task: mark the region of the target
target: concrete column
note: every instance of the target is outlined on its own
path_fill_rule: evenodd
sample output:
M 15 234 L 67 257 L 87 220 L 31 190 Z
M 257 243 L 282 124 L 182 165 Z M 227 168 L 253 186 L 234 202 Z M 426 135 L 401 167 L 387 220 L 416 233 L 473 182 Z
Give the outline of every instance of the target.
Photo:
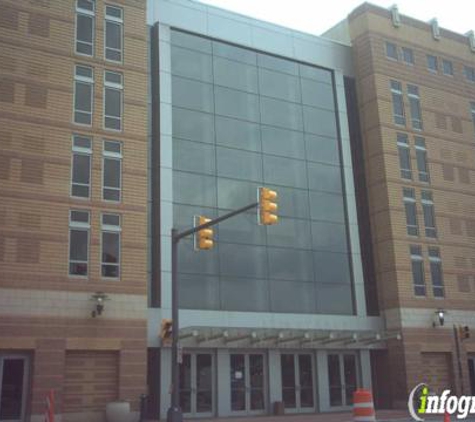
M 360 362 L 361 376 L 361 380 L 360 384 L 363 388 L 372 390 L 371 374 L 370 351 L 368 350 L 360 350 Z
M 269 349 L 268 354 L 269 394 L 270 411 L 272 412 L 273 403 L 277 401 L 282 401 L 282 383 L 280 361 L 280 351 L 276 349 Z
M 161 348 L 160 359 L 160 418 L 166 420 L 167 412 L 171 402 L 170 390 L 171 384 L 171 348 L 167 347 L 168 348 Z
M 318 392 L 318 411 L 321 412 L 330 411 L 330 406 L 328 374 L 327 356 L 327 352 L 324 350 L 317 350 L 316 357 L 316 368 Z
M 217 366 L 216 364 L 217 371 L 217 395 L 216 393 L 217 401 L 217 416 L 228 416 L 231 414 L 230 385 L 230 366 L 229 349 L 217 349 Z

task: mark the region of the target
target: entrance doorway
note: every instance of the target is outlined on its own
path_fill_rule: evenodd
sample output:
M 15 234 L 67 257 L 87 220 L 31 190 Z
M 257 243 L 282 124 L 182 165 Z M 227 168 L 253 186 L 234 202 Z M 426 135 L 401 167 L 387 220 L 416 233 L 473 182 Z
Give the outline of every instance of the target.
M 211 417 L 214 413 L 214 400 L 213 396 L 214 388 L 214 374 L 213 355 L 210 353 L 184 353 L 182 363 L 180 366 L 180 392 L 179 396 L 180 402 L 180 406 L 184 414 L 189 417 Z
M 265 382 L 265 361 L 264 354 L 260 353 L 230 354 L 230 355 L 231 410 L 233 413 L 250 414 L 264 414 L 266 409 Z
M 311 354 L 298 353 L 294 354 L 281 354 L 282 397 L 286 411 L 291 412 L 315 412 L 315 406 L 314 381 L 313 359 Z
M 353 394 L 357 387 L 358 381 L 357 357 L 355 353 L 328 353 L 328 376 L 329 384 L 330 406 L 333 407 L 347 407 L 353 405 Z
M 28 372 L 27 357 L 19 355 L 0 355 L 0 421 L 5 422 L 22 422 L 24 419 L 27 389 Z

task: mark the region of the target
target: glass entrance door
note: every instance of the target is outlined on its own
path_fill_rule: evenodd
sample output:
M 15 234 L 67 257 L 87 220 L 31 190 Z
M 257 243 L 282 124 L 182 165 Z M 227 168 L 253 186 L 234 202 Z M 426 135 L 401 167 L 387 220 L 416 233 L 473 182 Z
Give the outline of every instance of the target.
M 357 360 L 355 353 L 328 353 L 328 372 L 330 403 L 330 407 L 345 407 L 353 405 L 353 392 L 356 390 L 358 382 Z
M 255 353 L 253 354 L 230 354 L 230 372 L 231 394 L 231 408 L 232 412 L 248 414 L 259 414 L 265 412 L 265 400 L 264 355 Z
M 180 366 L 180 405 L 183 413 L 189 416 L 200 416 L 207 417 L 212 416 L 214 411 L 213 398 L 214 371 L 213 370 L 213 355 L 210 353 L 184 353 L 182 363 Z
M 26 399 L 27 371 L 27 358 L 23 356 L 0 356 L 0 421 L 5 422 L 21 422 L 24 418 L 24 411 Z
M 285 410 L 291 412 L 311 412 L 315 411 L 314 386 L 313 362 L 311 354 L 281 354 L 282 397 L 285 405 Z

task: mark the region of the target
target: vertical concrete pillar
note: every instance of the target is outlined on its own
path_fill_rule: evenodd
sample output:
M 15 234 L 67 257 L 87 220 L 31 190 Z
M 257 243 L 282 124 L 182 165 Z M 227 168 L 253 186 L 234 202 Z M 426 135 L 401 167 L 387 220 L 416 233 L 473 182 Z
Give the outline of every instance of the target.
M 323 350 L 317 350 L 316 355 L 316 367 L 318 394 L 318 411 L 321 412 L 329 411 L 330 409 L 329 385 L 328 374 L 327 356 L 327 352 Z
M 170 393 L 171 385 L 171 348 L 167 347 L 166 348 L 162 347 L 161 349 L 160 358 L 161 377 L 160 378 L 160 415 L 161 419 L 166 419 L 168 408 L 170 407 L 171 399 Z
M 229 416 L 231 413 L 231 406 L 230 375 L 230 368 L 229 349 L 218 349 L 217 354 L 217 362 L 216 366 L 217 370 L 217 395 L 216 393 L 217 401 L 217 416 Z
M 360 358 L 361 380 L 361 386 L 366 389 L 372 389 L 371 375 L 370 350 L 360 350 Z
M 277 401 L 282 401 L 282 382 L 280 360 L 280 351 L 276 349 L 269 349 L 268 355 L 269 391 L 269 395 L 270 411 L 272 414 L 273 403 Z

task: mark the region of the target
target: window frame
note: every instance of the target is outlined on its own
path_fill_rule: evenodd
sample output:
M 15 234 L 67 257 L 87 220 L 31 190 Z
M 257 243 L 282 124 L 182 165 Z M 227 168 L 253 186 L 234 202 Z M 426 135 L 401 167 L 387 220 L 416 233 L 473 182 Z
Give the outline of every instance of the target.
M 403 187 L 403 198 L 404 208 L 406 220 L 406 229 L 407 235 L 415 237 L 419 237 L 419 223 L 417 213 L 417 204 L 415 196 L 415 188 L 407 188 Z M 415 224 L 409 224 L 410 217 L 408 213 L 408 205 L 412 205 L 414 212 L 414 216 Z M 406 193 L 410 191 L 411 192 L 411 196 L 407 196 Z M 410 232 L 412 228 L 413 233 Z
M 413 292 L 416 297 L 426 297 L 427 294 L 426 277 L 424 265 L 424 259 L 422 255 L 422 247 L 418 245 L 410 245 L 411 272 L 412 278 Z M 422 278 L 422 284 L 416 284 L 415 269 L 415 263 L 418 263 L 420 266 Z M 418 293 L 417 288 L 421 288 L 423 291 L 423 293 Z M 417 253 L 415 252 L 417 249 Z
M 434 74 L 438 74 L 439 68 L 438 57 L 434 55 L 428 54 L 426 55 L 427 59 L 427 68 L 429 72 Z M 434 59 L 435 68 L 432 68 L 431 65 L 431 59 Z
M 444 281 L 443 272 L 442 260 L 440 256 L 440 248 L 436 247 L 428 247 L 428 251 L 430 272 L 431 279 L 432 291 L 434 298 L 438 298 L 442 299 L 445 298 L 445 285 Z M 440 285 L 436 285 L 434 282 L 434 278 L 433 265 L 438 265 L 438 270 L 440 274 Z M 441 289 L 442 295 L 436 294 L 436 289 Z
M 419 136 L 415 136 L 416 163 L 418 172 L 418 178 L 420 182 L 426 183 L 430 183 L 430 175 L 428 158 L 426 146 L 424 138 Z M 419 158 L 422 154 L 426 170 L 426 171 L 420 169 L 419 162 Z
M 464 74 L 467 81 L 471 83 L 475 83 L 475 68 L 470 66 L 464 65 Z
M 94 103 L 94 84 L 95 86 L 94 77 L 94 69 L 90 66 L 79 64 L 75 65 L 74 81 L 73 104 L 73 123 L 77 125 L 92 127 L 93 123 Z M 86 123 L 76 122 L 76 113 L 77 83 L 88 84 L 91 89 L 91 99 L 90 103 L 91 107 L 91 111 L 78 110 L 81 113 L 90 115 L 90 124 Z M 91 70 L 91 78 L 79 75 L 77 75 L 77 71 L 78 67 L 87 68 Z
M 102 200 L 108 202 L 114 203 L 118 203 L 122 202 L 123 175 L 123 144 L 121 141 L 105 139 L 103 140 L 102 159 Z M 106 160 L 110 160 L 119 161 L 119 188 L 105 186 L 105 164 Z M 106 189 L 118 191 L 119 193 L 119 200 L 106 199 L 104 194 Z M 106 143 L 111 142 L 118 144 L 120 148 L 120 152 L 106 151 Z
M 86 57 L 95 57 L 95 40 L 96 24 L 95 20 L 96 4 L 95 0 L 90 0 L 91 5 L 92 3 L 93 10 L 84 9 L 79 6 L 79 2 L 80 1 L 76 0 L 75 11 L 75 30 L 74 39 L 75 37 L 74 50 L 75 54 L 80 55 Z M 83 15 L 91 18 L 92 22 L 92 40 L 90 44 L 92 52 L 89 54 L 79 52 L 77 48 L 78 42 L 88 45 L 90 43 L 83 41 L 78 41 L 77 35 L 78 35 L 78 15 Z
M 425 236 L 431 238 L 437 238 L 437 228 L 435 214 L 435 210 L 432 192 L 427 190 L 421 190 L 421 203 L 423 214 L 424 225 L 425 231 Z M 428 209 L 431 214 L 431 218 L 434 226 L 428 226 L 427 222 L 426 213 Z
M 71 179 L 70 190 L 70 197 L 73 198 L 83 200 L 88 200 L 91 198 L 92 184 L 92 156 L 93 152 L 92 145 L 92 137 L 77 134 L 73 134 L 72 139 L 72 145 L 71 168 L 71 174 L 70 181 Z M 76 155 L 89 156 L 89 182 L 87 185 L 74 182 L 73 178 L 74 174 L 74 156 Z M 88 186 L 88 196 L 78 196 L 73 194 L 73 189 L 74 185 L 84 186 Z M 77 146 L 75 145 L 75 141 L 77 137 L 85 138 L 90 141 L 90 147 L 88 148 Z
M 124 63 L 124 11 L 123 7 L 113 5 L 105 4 L 104 7 L 104 49 L 103 53 L 104 55 L 104 60 L 114 63 Z M 107 47 L 106 43 L 107 41 L 107 22 L 111 23 L 116 24 L 120 26 L 120 35 L 121 49 L 119 50 L 111 47 Z M 120 52 L 120 60 L 111 59 L 107 57 L 107 49 Z M 108 7 L 120 10 L 121 12 L 121 18 L 113 17 L 115 16 L 108 15 L 107 10 Z
M 103 100 L 103 126 L 104 130 L 119 132 L 123 132 L 124 103 L 124 76 L 122 72 L 117 72 L 104 69 L 104 77 Z M 106 94 L 108 89 L 118 91 L 120 94 L 120 117 L 106 115 L 106 102 L 107 96 Z M 120 129 L 110 128 L 106 126 L 106 118 L 109 118 L 118 120 L 120 124 Z M 105 80 L 108 73 L 120 75 L 121 80 L 121 84 Z
M 444 75 L 452 77 L 454 76 L 453 62 L 447 59 L 442 59 L 442 71 Z M 446 64 L 449 64 L 450 66 L 450 73 L 446 72 Z
M 409 102 L 410 115 L 411 119 L 411 124 L 413 129 L 419 131 L 423 131 L 423 126 L 422 111 L 419 92 L 419 87 L 411 84 L 407 84 L 407 94 Z M 419 118 L 414 118 L 414 112 L 418 112 Z
M 412 173 L 412 167 L 410 149 L 408 135 L 399 132 L 396 134 L 397 138 L 397 144 L 399 160 L 399 165 L 401 178 L 408 180 L 413 180 Z M 403 168 L 402 165 L 402 154 L 401 156 L 402 151 L 408 154 L 408 160 L 409 168 Z
M 402 57 L 405 64 L 410 66 L 414 66 L 415 65 L 414 50 L 408 47 L 401 47 L 402 51 Z M 407 52 L 411 54 L 408 55 L 404 54 Z M 410 58 L 410 60 L 406 60 L 409 56 Z
M 122 275 L 121 263 L 122 255 L 122 250 L 121 252 L 122 244 L 122 227 L 123 223 L 121 214 L 106 212 L 102 212 L 100 219 L 101 228 L 100 245 L 100 255 L 99 259 L 100 265 L 100 277 L 104 279 L 111 280 L 120 280 Z M 103 259 L 103 253 L 104 241 L 103 237 L 104 233 L 111 233 L 118 234 L 118 260 L 117 264 L 104 262 Z M 116 266 L 118 269 L 118 276 L 107 276 L 103 274 L 103 266 Z M 118 217 L 119 221 L 119 225 L 104 224 L 104 216 L 114 216 Z
M 68 277 L 79 278 L 84 279 L 89 277 L 90 270 L 90 266 L 89 266 L 91 250 L 90 251 L 91 233 L 90 234 L 91 226 L 91 213 L 89 210 L 81 209 L 69 209 L 68 242 Z M 85 231 L 87 234 L 87 261 L 85 262 L 86 266 L 86 274 L 72 274 L 71 271 L 71 230 L 81 231 Z M 82 212 L 87 213 L 88 217 L 88 223 L 84 222 L 74 221 L 72 218 L 72 212 Z M 85 263 L 82 261 L 76 261 L 73 263 Z
M 470 104 L 470 109 L 472 120 L 473 125 L 474 129 L 474 134 L 475 132 L 475 101 L 471 101 Z
M 395 125 L 406 127 L 406 115 L 404 102 L 404 98 L 402 88 L 402 83 L 391 79 L 390 82 L 390 87 L 392 103 L 393 113 L 393 121 Z M 400 99 L 402 111 L 402 115 L 396 114 L 395 109 L 395 98 Z M 393 87 L 397 84 L 398 88 Z M 398 122 L 398 118 L 400 121 Z
M 394 43 L 389 41 L 385 41 L 385 48 L 386 58 L 393 61 L 399 61 L 399 55 L 398 48 L 397 44 Z M 389 46 L 394 47 L 395 57 L 389 54 Z

